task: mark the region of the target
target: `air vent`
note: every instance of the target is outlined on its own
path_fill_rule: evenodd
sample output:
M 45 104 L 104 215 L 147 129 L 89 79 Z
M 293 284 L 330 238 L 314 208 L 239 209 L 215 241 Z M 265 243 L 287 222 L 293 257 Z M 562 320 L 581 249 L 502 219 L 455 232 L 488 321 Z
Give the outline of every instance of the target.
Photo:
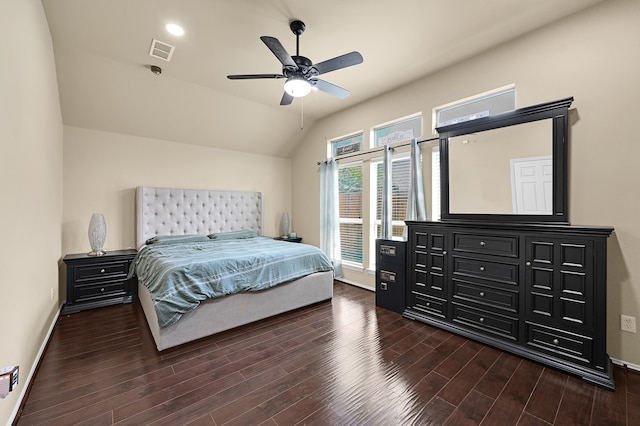
M 171 61 L 170 60 L 175 49 L 175 47 L 155 39 L 152 39 L 151 49 L 150 50 L 149 55 L 153 57 L 167 61 Z

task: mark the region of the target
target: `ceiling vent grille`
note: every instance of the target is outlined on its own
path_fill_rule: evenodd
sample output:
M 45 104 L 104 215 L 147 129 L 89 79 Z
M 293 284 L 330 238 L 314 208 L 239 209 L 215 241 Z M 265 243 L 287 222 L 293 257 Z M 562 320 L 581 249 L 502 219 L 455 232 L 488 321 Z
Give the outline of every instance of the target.
M 170 61 L 175 49 L 175 47 L 168 44 L 155 39 L 152 39 L 151 49 L 150 50 L 149 55 L 153 57 L 167 61 Z

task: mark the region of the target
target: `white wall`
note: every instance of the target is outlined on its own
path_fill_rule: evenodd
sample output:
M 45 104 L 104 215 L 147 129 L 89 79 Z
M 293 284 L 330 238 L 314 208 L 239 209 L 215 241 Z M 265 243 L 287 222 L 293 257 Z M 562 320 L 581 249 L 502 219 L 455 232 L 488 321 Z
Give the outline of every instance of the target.
M 640 339 L 638 335 L 620 331 L 620 313 L 640 318 L 640 236 L 638 222 L 640 200 L 636 186 L 640 179 L 640 169 L 637 165 L 640 157 L 640 145 L 634 136 L 637 131 L 637 104 L 640 91 L 640 61 L 637 44 L 640 39 L 640 3 L 636 0 L 616 0 L 602 3 L 579 14 L 517 39 L 399 89 L 325 119 L 315 125 L 293 158 L 293 215 L 305 221 L 298 224 L 298 232 L 312 243 L 319 243 L 319 176 L 316 162 L 326 157 L 326 140 L 364 128 L 366 137 L 370 128 L 381 123 L 421 111 L 425 120 L 424 137 L 429 135 L 431 108 L 512 83 L 516 84 L 518 108 L 574 95 L 569 152 L 569 216 L 572 224 L 613 226 L 617 230 L 609 242 L 608 298 L 608 351 L 612 357 L 640 365 Z M 368 273 L 352 274 L 348 278 L 372 286 L 375 277 Z
M 9 423 L 17 410 L 20 397 L 41 345 L 58 308 L 58 263 L 61 251 L 62 198 L 62 124 L 51 37 L 41 3 L 37 0 L 3 0 L 0 4 L 0 27 L 6 36 L 0 38 L 0 163 L 0 192 L 2 199 L 0 206 L 1 263 L 0 298 L 2 302 L 0 328 L 0 368 L 18 364 L 20 368 L 20 382 L 17 389 L 0 402 L 0 424 Z
M 91 213 L 102 212 L 105 216 L 107 227 L 105 251 L 135 247 L 135 210 L 134 199 L 136 185 L 176 188 L 261 191 L 264 199 L 264 235 L 277 236 L 282 212 L 291 210 L 291 160 L 243 153 L 107 132 L 64 126 L 64 208 L 62 238 L 63 253 L 81 253 L 90 251 L 87 233 Z M 295 216 L 291 220 L 295 227 Z

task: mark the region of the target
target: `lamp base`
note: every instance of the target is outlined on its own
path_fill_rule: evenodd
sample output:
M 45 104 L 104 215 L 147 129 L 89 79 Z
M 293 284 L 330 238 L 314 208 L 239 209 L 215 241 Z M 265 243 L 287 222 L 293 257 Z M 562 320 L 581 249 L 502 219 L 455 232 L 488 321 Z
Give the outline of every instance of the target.
M 100 250 L 96 251 L 92 251 L 88 253 L 87 254 L 87 255 L 92 256 L 101 256 L 106 254 L 107 252 L 103 250 Z

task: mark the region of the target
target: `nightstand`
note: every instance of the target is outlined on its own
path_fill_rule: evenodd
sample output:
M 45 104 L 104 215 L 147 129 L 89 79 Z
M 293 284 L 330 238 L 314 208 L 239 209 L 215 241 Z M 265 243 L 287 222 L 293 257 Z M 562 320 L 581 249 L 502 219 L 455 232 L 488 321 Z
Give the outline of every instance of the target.
M 133 278 L 127 281 L 127 276 L 131 263 L 138 252 L 134 249 L 111 251 L 102 256 L 90 256 L 86 254 L 71 254 L 64 257 L 63 261 L 66 266 L 66 302 L 61 312 L 63 314 L 70 314 L 89 309 L 110 305 L 132 302 L 136 292 L 137 280 Z
M 276 237 L 273 239 L 277 240 L 289 242 L 299 243 L 302 241 L 302 237 L 291 238 L 289 237 Z

